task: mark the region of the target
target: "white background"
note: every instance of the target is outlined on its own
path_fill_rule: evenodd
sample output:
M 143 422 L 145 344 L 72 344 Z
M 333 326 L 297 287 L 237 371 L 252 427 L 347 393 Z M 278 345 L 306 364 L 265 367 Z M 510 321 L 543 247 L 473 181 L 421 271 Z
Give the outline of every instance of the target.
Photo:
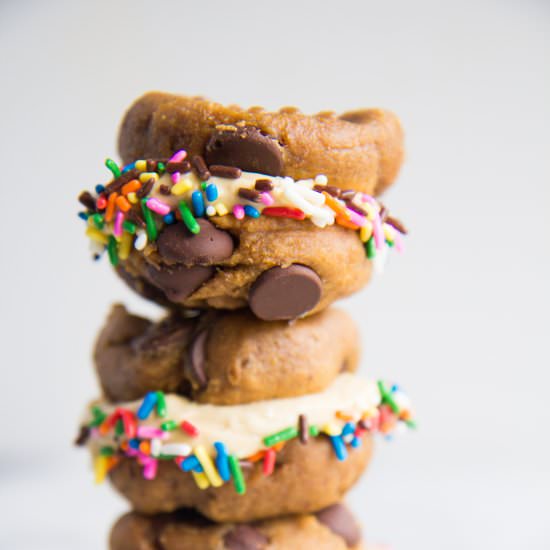
M 397 379 L 415 399 L 421 424 L 419 432 L 388 444 L 381 441 L 373 464 L 351 500 L 370 540 L 391 543 L 395 549 L 546 549 L 550 547 L 549 356 L 548 349 L 550 200 L 550 3 L 543 1 L 462 1 L 420 0 L 313 2 L 28 2 L 0 2 L 1 284 L 0 549 L 102 549 L 110 522 L 127 506 L 106 487 L 94 487 L 85 452 L 72 449 L 71 443 L 82 407 L 98 391 L 89 355 L 92 342 L 112 301 L 120 299 L 139 312 L 155 311 L 117 281 L 106 262 L 91 264 L 75 198 L 78 192 L 108 178 L 101 161 L 113 154 L 118 120 L 131 101 L 149 88 L 203 95 L 222 101 L 277 107 L 294 103 L 307 111 L 385 105 L 400 114 L 407 132 L 407 162 L 398 182 L 384 200 L 412 228 L 405 255 L 393 256 L 385 275 L 345 304 L 360 324 L 364 343 L 363 374 Z

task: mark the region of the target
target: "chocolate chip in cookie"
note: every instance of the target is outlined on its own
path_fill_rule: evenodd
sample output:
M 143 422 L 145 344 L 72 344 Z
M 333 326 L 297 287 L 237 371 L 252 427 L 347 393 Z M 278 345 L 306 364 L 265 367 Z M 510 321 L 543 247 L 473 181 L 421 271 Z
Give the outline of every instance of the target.
M 164 259 L 184 264 L 187 266 L 212 264 L 220 262 L 228 258 L 233 254 L 234 244 L 230 234 L 215 227 L 210 221 L 198 218 L 197 222 L 200 227 L 200 232 L 196 234 L 191 233 L 183 223 L 167 225 L 160 234 L 157 241 L 158 252 Z
M 358 544 L 361 539 L 361 534 L 359 526 L 349 511 L 342 504 L 336 504 L 317 512 L 316 515 L 319 521 L 327 527 L 334 533 L 338 535 L 344 539 L 348 547 L 352 547 Z
M 163 291 L 165 295 L 170 301 L 177 302 L 185 299 L 190 295 L 214 275 L 215 268 L 211 266 L 203 266 L 197 265 L 191 267 L 179 266 L 171 268 L 164 266 L 158 269 L 151 266 L 147 268 L 147 274 L 152 283 Z
M 234 166 L 246 171 L 278 176 L 283 174 L 283 161 L 281 147 L 276 139 L 265 135 L 257 128 L 249 126 L 240 127 L 236 126 L 223 126 L 214 130 L 205 147 L 204 158 L 209 165 L 223 165 Z
M 224 545 L 227 550 L 262 550 L 268 546 L 269 539 L 258 530 L 248 525 L 239 525 L 234 528 L 225 535 L 224 540 Z
M 286 268 L 278 267 L 272 268 L 262 274 L 253 284 L 249 293 L 249 304 L 252 311 L 258 318 L 269 321 L 276 320 L 288 320 L 296 318 L 306 313 L 315 307 L 320 300 L 322 284 L 318 274 L 308 267 L 296 263 Z

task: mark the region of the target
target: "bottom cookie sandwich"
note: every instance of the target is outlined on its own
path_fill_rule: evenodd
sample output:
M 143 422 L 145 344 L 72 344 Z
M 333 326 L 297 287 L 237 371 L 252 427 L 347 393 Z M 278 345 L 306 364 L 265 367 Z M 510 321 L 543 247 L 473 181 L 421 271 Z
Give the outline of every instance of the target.
M 294 550 L 298 547 L 319 550 L 363 550 L 360 528 L 352 515 L 344 505 L 336 504 L 313 514 L 304 514 L 244 524 L 214 523 L 190 510 L 180 510 L 174 513 L 154 516 L 146 516 L 133 512 L 126 514 L 118 520 L 111 531 L 110 540 L 110 550 L 218 550 Z

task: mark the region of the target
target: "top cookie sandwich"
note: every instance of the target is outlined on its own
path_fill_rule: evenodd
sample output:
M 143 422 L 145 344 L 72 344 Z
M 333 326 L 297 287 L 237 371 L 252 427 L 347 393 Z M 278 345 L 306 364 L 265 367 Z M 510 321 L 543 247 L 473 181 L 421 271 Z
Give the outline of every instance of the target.
M 109 159 L 105 163 L 112 173 L 112 180 L 78 197 L 87 210 L 80 214 L 87 222 L 87 233 L 94 243 L 96 256 L 105 250 L 120 276 L 139 293 L 162 304 L 196 308 L 234 309 L 249 306 L 256 316 L 265 320 L 292 319 L 322 310 L 337 299 L 359 290 L 370 278 L 372 260 L 381 261 L 389 247 L 400 249 L 404 228 L 374 196 L 393 182 L 402 158 L 402 133 L 397 117 L 383 110 L 360 110 L 337 117 L 326 112 L 308 117 L 289 107 L 273 114 L 256 107 L 248 110 L 224 106 L 201 99 L 151 93 L 138 100 L 128 111 L 121 126 L 119 143 L 123 167 Z

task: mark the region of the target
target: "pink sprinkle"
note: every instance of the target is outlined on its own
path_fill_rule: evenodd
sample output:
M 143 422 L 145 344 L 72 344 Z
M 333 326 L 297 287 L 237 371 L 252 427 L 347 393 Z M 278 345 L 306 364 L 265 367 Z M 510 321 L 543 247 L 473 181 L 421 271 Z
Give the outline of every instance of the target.
M 141 439 L 155 439 L 153 438 L 166 439 L 167 435 L 163 430 L 150 426 L 145 426 L 141 425 L 143 426 L 138 426 L 137 431 L 137 437 Z
M 170 213 L 170 207 L 165 203 L 155 198 L 149 198 L 147 201 L 147 207 L 154 212 L 160 215 L 164 216 Z
M 275 201 L 271 194 L 267 192 L 264 192 L 260 193 L 259 197 L 261 201 L 264 205 L 269 206 L 273 205 Z
M 180 162 L 185 159 L 187 155 L 186 151 L 182 149 L 178 151 L 170 158 L 168 162 L 172 162 L 177 163 L 175 162 Z
M 173 172 L 171 175 L 171 179 L 173 184 L 177 184 L 179 181 L 181 177 L 181 176 L 180 172 Z
M 144 461 L 143 476 L 145 479 L 150 480 L 155 479 L 157 473 L 158 461 L 155 459 L 148 459 L 150 460 Z
M 124 215 L 122 211 L 118 211 L 115 217 L 113 232 L 116 237 L 121 237 L 123 232 L 123 227 L 122 227 L 124 219 Z
M 403 250 L 403 240 L 401 235 L 397 230 L 393 233 L 395 234 L 394 238 L 394 242 L 395 248 L 398 252 L 402 252 Z
M 360 227 L 363 227 L 366 223 L 366 218 L 355 211 L 348 208 L 347 207 L 346 212 L 349 214 L 351 222 Z
M 244 207 L 239 204 L 235 204 L 233 208 L 233 215 L 234 215 L 236 219 L 241 220 L 244 218 L 245 214 Z
M 381 221 L 379 215 L 376 215 L 373 221 L 373 233 L 376 249 L 382 249 L 385 241 L 385 238 L 383 233 Z
M 372 197 L 364 193 L 361 194 L 361 199 L 363 203 L 367 202 L 372 205 L 376 205 L 376 200 Z

